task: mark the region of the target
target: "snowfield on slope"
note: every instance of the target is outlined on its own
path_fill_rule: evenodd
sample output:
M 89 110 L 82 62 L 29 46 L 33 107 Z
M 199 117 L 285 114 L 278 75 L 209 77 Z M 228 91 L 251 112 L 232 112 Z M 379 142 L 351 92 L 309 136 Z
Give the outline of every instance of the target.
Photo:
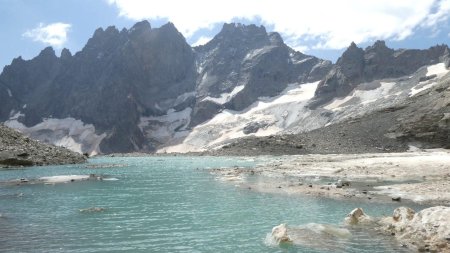
M 300 133 L 340 122 L 351 117 L 357 117 L 378 110 L 395 106 L 409 98 L 413 92 L 429 91 L 440 79 L 449 72 L 443 63 L 422 67 L 410 76 L 393 79 L 379 80 L 358 85 L 351 93 L 344 97 L 339 97 L 314 110 L 310 110 L 307 106 L 312 98 L 319 82 L 301 84 L 297 83 L 291 84 L 278 96 L 270 98 L 261 98 L 246 109 L 241 111 L 224 110 L 208 121 L 192 129 L 181 142 L 180 138 L 159 149 L 158 153 L 173 152 L 198 152 L 218 148 L 235 139 L 247 136 L 266 136 L 284 133 Z M 257 127 L 247 135 L 244 130 L 252 125 Z M 424 77 L 433 77 L 426 81 L 419 81 Z
M 6 126 L 16 129 L 32 138 L 57 146 L 61 146 L 69 149 L 75 152 L 82 153 L 86 153 L 92 156 L 101 153 L 99 146 L 102 140 L 106 137 L 105 133 L 98 135 L 96 132 L 95 127 L 91 124 L 86 124 L 80 120 L 72 118 L 58 119 L 52 118 L 44 119 L 43 122 L 37 124 L 31 127 L 26 127 L 25 125 L 18 121 L 18 119 L 22 114 L 17 111 L 9 120 L 5 122 Z

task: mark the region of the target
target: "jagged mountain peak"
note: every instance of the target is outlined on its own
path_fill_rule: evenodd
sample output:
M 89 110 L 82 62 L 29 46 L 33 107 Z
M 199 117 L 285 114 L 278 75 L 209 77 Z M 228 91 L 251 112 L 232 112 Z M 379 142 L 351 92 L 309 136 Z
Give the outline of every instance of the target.
M 438 45 L 425 50 L 415 49 L 403 49 L 395 50 L 387 47 L 384 41 L 379 40 L 364 50 L 358 47 L 353 43 L 347 49 L 338 60 L 336 64 L 319 85 L 315 93 L 315 99 L 311 107 L 326 103 L 336 97 L 342 97 L 347 95 L 360 83 L 389 78 L 396 78 L 409 75 L 415 72 L 421 67 L 444 62 L 447 67 L 450 63 L 450 58 L 445 56 L 445 52 L 449 52 L 447 45 Z
M 384 40 L 377 40 L 373 45 L 372 47 L 375 48 L 387 48 L 386 44 Z
M 130 30 L 131 31 L 137 31 L 135 32 L 146 31 L 151 30 L 151 24 L 146 20 L 142 20 L 142 21 L 135 23 Z
M 107 40 L 118 35 L 119 34 L 119 30 L 114 26 L 109 26 L 105 29 L 104 29 L 101 27 L 97 28 L 94 33 L 92 37 L 89 40 L 87 44 L 88 44 L 91 42 L 98 41 L 102 41 Z
M 268 34 L 269 36 L 269 38 L 272 44 L 277 45 L 284 45 L 284 42 L 280 34 L 276 32 L 272 32 Z
M 204 46 L 216 46 L 219 42 L 225 46 L 238 45 L 246 46 L 244 45 L 259 43 L 267 43 L 269 40 L 269 36 L 264 26 L 248 25 L 243 24 L 239 23 L 225 23 L 222 28 L 220 32 L 209 42 Z
M 261 25 L 262 26 L 257 26 L 253 24 L 248 25 L 240 23 L 224 23 L 220 33 L 232 34 L 241 33 L 251 33 L 249 34 L 256 33 L 267 33 L 265 27 Z
M 358 64 L 363 60 L 364 53 L 363 49 L 358 47 L 353 41 L 348 48 L 344 51 L 341 57 L 337 60 L 336 65 L 341 66 L 349 64 L 353 65 Z
M 160 32 L 158 33 L 164 35 L 166 39 L 174 39 L 179 40 L 186 41 L 185 37 L 181 34 L 172 22 L 169 22 L 154 30 Z
M 54 48 L 50 46 L 45 48 L 39 53 L 38 57 L 52 57 L 56 58 L 56 54 L 54 49 L 52 49 Z
M 394 53 L 394 49 L 387 47 L 385 41 L 381 40 L 377 40 L 372 46 L 368 46 L 365 50 L 365 53 L 371 55 L 378 54 L 382 54 L 385 56 L 383 57 L 388 57 L 388 55 L 392 55 Z
M 69 49 L 65 48 L 63 48 L 61 52 L 61 56 L 60 58 L 64 60 L 66 59 L 70 59 L 72 56 L 72 55 Z
M 108 26 L 106 30 L 105 31 L 106 34 L 118 34 L 119 32 L 119 30 L 114 26 Z
M 448 59 L 449 51 L 447 46 L 437 46 L 427 50 L 394 50 L 387 47 L 385 41 L 378 41 L 364 50 L 352 42 L 339 59 L 336 65 L 313 56 L 306 55 L 289 48 L 278 33 L 266 31 L 263 26 L 247 25 L 236 23 L 224 24 L 221 31 L 207 44 L 193 49 L 172 23 L 168 23 L 158 28 L 152 28 L 148 21 L 144 20 L 119 32 L 115 26 L 97 29 L 82 51 L 72 56 L 69 50 L 63 48 L 60 58 L 56 57 L 53 48 L 46 48 L 34 61 L 24 61 L 0 75 L 0 79 L 6 88 L 0 91 L 3 101 L 10 100 L 10 104 L 1 109 L 0 119 L 7 120 L 19 112 L 23 115 L 20 121 L 28 127 L 39 124 L 46 118 L 65 120 L 72 118 L 95 127 L 97 136 L 104 136 L 98 143 L 102 152 L 125 152 L 137 150 L 149 150 L 167 143 L 177 136 L 182 136 L 192 128 L 212 118 L 223 110 L 243 111 L 263 97 L 277 97 L 285 90 L 306 84 L 312 90 L 319 80 L 316 96 L 325 98 L 325 103 L 339 96 L 345 96 L 361 83 L 406 75 L 421 67 L 438 61 L 446 54 Z

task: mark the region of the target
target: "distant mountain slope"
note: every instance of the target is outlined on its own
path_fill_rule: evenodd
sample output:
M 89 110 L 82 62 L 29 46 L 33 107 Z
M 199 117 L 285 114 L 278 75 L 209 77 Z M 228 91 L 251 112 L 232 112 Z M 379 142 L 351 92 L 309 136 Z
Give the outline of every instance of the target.
M 83 155 L 73 152 L 61 147 L 57 147 L 36 141 L 24 136 L 18 132 L 5 126 L 0 123 L 0 167 L 9 166 L 25 166 L 40 165 L 63 164 L 81 163 L 86 161 L 86 159 Z
M 17 57 L 0 75 L 0 121 L 34 138 L 47 142 L 66 146 L 75 151 L 88 154 L 140 151 L 179 152 L 208 150 L 226 145 L 233 139 L 249 136 L 265 136 L 277 134 L 298 134 L 331 125 L 405 103 L 418 103 L 417 94 L 430 91 L 446 74 L 450 63 L 449 50 L 445 44 L 425 50 L 404 49 L 392 50 L 381 41 L 363 50 L 352 44 L 339 59 L 336 64 L 297 52 L 286 45 L 278 33 L 268 33 L 263 26 L 235 24 L 225 24 L 220 32 L 206 45 L 191 48 L 171 22 L 159 28 L 152 28 L 147 21 L 141 21 L 131 28 L 119 30 L 112 26 L 106 29 L 98 28 L 81 51 L 73 55 L 66 48 L 58 58 L 52 48 L 46 48 L 34 59 L 27 61 Z M 398 126 L 398 131 L 416 132 L 420 135 L 427 127 L 413 129 L 406 121 Z M 421 113 L 431 115 L 436 107 L 423 107 Z M 440 112 L 446 113 L 446 106 Z
M 297 154 L 320 153 L 324 154 L 343 153 L 359 153 L 396 152 L 408 150 L 411 146 L 421 148 L 450 148 L 450 75 L 448 71 L 446 74 L 431 81 L 423 81 L 418 89 L 412 88 L 408 97 L 399 100 L 389 97 L 395 101 L 382 105 L 386 101 L 378 97 L 379 105 L 373 100 L 373 109 L 361 114 L 353 114 L 353 117 L 342 117 L 341 120 L 313 130 L 294 134 L 287 132 L 282 132 L 278 135 L 262 136 L 249 136 L 245 138 L 230 140 L 224 145 L 214 148 L 209 148 L 213 153 L 222 155 Z M 355 112 L 356 104 L 348 103 L 333 108 L 339 110 L 347 110 Z M 370 99 L 376 98 L 370 95 Z
M 109 27 L 105 30 L 99 28 L 81 51 L 72 56 L 67 49 L 58 58 L 52 48 L 46 48 L 34 59 L 27 61 L 18 58 L 5 68 L 0 76 L 0 97 L 4 98 L 0 112 L 0 120 L 38 139 L 61 143 L 64 138 L 70 138 L 70 143 L 81 143 L 81 152 L 95 153 L 124 152 L 143 150 L 151 151 L 173 137 L 175 130 L 163 131 L 169 126 L 155 118 L 174 112 L 182 112 L 188 118 L 174 127 L 178 130 L 189 128 L 207 120 L 224 108 L 244 108 L 261 96 L 272 96 L 278 94 L 289 83 L 299 80 L 319 80 L 331 67 L 331 63 L 294 51 L 285 45 L 277 33 L 268 34 L 263 27 L 225 24 L 221 32 L 207 45 L 193 49 L 187 44 L 184 38 L 171 23 L 152 29 L 146 20 L 134 25 L 131 29 L 119 31 L 114 27 Z M 67 121 L 89 130 L 73 133 Z M 86 134 L 98 140 L 93 142 L 87 139 Z
M 315 101 L 314 105 L 323 104 L 329 101 L 335 97 L 340 97 L 345 96 L 353 90 L 360 83 L 389 78 L 396 78 L 406 76 L 413 73 L 423 66 L 436 64 L 442 62 L 448 67 L 450 59 L 450 52 L 447 45 L 437 45 L 426 50 L 408 49 L 394 50 L 387 47 L 384 41 L 376 41 L 373 46 L 368 47 L 364 50 L 357 47 L 353 42 L 338 60 L 331 71 L 325 77 L 320 83 L 316 92 Z

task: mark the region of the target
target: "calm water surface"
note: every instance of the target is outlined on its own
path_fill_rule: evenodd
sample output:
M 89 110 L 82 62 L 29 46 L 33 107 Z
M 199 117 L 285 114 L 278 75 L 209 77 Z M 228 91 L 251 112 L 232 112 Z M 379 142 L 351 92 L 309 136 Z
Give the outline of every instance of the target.
M 373 204 L 304 197 L 297 197 L 257 193 L 217 181 L 204 169 L 228 166 L 252 166 L 259 161 L 243 158 L 197 157 L 158 157 L 112 158 L 92 158 L 88 164 L 78 165 L 39 167 L 16 170 L 0 170 L 0 181 L 22 178 L 38 178 L 43 176 L 100 174 L 118 180 L 106 181 L 89 181 L 50 185 L 0 186 L 0 252 L 406 252 L 391 239 L 359 230 L 353 230 L 350 239 L 339 239 L 310 236 L 313 243 L 306 246 L 270 246 L 264 241 L 273 226 L 283 223 L 291 225 L 301 225 L 311 223 L 330 224 L 339 226 L 347 213 L 357 206 L 362 207 L 371 215 L 391 214 L 397 204 Z M 92 207 L 106 208 L 104 212 L 83 213 L 78 210 Z M 121 164 L 112 168 L 87 168 L 86 165 L 101 164 Z

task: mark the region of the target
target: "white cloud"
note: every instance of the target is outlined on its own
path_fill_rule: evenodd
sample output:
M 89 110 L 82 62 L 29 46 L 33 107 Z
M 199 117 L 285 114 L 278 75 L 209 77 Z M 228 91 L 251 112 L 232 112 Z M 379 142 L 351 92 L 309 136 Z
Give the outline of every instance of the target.
M 196 42 L 192 43 L 192 46 L 198 46 L 203 45 L 209 42 L 212 38 L 210 37 L 205 36 L 201 36 Z
M 31 38 L 35 41 L 38 41 L 55 47 L 60 48 L 64 45 L 67 40 L 67 33 L 71 27 L 71 24 L 62 23 L 58 22 L 59 23 L 54 23 L 46 25 L 44 23 L 40 23 L 36 28 L 26 31 L 22 36 Z
M 450 9 L 450 0 L 441 0 L 436 3 L 436 11 L 435 11 L 431 13 L 427 17 L 423 23 L 422 26 L 429 27 L 436 27 L 436 24 L 445 20 L 449 19 Z
M 211 28 L 215 24 L 226 22 L 230 22 L 234 19 L 259 19 L 264 25 L 273 27 L 274 31 L 280 32 L 286 40 L 292 42 L 294 47 L 304 45 L 303 41 L 314 41 L 313 48 L 339 49 L 348 46 L 351 41 L 358 43 L 365 42 L 376 39 L 393 39 L 402 40 L 413 34 L 415 29 L 422 26 L 432 27 L 449 18 L 450 0 L 338 0 L 276 0 L 229 0 L 225 1 L 195 0 L 107 0 L 109 4 L 117 6 L 121 16 L 134 20 L 166 18 L 175 24 L 184 35 L 189 38 L 198 30 Z

